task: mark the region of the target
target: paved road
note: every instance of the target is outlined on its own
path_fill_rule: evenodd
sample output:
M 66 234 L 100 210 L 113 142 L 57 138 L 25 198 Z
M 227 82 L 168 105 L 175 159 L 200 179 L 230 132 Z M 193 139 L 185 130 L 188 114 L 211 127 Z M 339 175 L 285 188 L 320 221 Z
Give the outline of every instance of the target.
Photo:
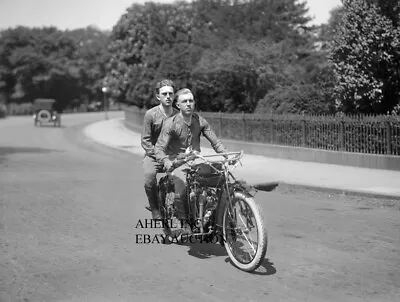
M 269 234 L 269 247 L 267 258 L 256 274 L 243 273 L 232 266 L 225 251 L 218 246 L 200 244 L 190 247 L 186 246 L 136 243 L 136 234 L 157 234 L 157 229 L 135 229 L 138 220 L 150 217 L 144 208 L 145 198 L 142 187 L 141 158 L 93 144 L 80 134 L 86 123 L 103 119 L 103 115 L 94 113 L 63 116 L 64 128 L 35 128 L 30 117 L 22 117 L 0 120 L 0 301 L 166 301 L 400 301 L 400 205 L 394 201 L 369 199 L 282 188 L 272 193 L 260 193 L 257 197 L 266 215 Z M 119 112 L 110 116 L 122 116 Z

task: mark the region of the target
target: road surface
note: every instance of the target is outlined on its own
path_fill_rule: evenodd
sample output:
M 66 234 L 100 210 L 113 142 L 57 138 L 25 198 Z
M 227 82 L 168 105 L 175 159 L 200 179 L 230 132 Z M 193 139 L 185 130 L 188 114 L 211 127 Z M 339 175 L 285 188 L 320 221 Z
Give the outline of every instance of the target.
M 99 113 L 63 115 L 63 128 L 42 127 L 34 128 L 32 117 L 11 117 L 0 121 L 0 301 L 262 301 L 400 301 L 400 206 L 398 201 L 381 200 L 327 194 L 283 187 L 272 193 L 258 193 L 257 198 L 265 214 L 269 237 L 267 257 L 258 271 L 252 274 L 240 271 L 231 264 L 225 250 L 216 245 L 200 244 L 189 246 L 135 243 L 137 234 L 157 235 L 161 230 L 135 228 L 139 220 L 150 218 L 144 192 L 140 157 L 94 144 L 82 135 L 82 128 L 89 123 L 103 119 L 104 115 Z M 121 117 L 121 113 L 112 112 L 109 117 Z

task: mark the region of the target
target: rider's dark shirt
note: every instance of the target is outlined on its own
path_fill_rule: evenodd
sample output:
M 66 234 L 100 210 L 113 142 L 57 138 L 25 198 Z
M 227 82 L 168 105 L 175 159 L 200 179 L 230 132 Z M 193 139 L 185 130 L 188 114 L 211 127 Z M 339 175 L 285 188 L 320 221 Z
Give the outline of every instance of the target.
M 186 124 L 181 114 L 176 114 L 176 115 L 165 120 L 164 124 L 154 150 L 155 150 L 156 159 L 165 165 L 166 161 L 171 160 L 181 153 L 184 153 L 189 146 L 194 150 L 201 152 L 200 145 L 200 139 L 201 133 L 210 142 L 212 147 L 217 153 L 221 153 L 225 152 L 225 148 L 211 128 L 208 122 L 202 117 L 196 114 L 193 114 L 190 126 Z
M 145 151 L 145 155 L 151 157 L 155 159 L 154 147 L 160 134 L 164 121 L 168 118 L 161 109 L 159 105 L 150 109 L 145 113 L 144 120 L 141 137 L 141 146 Z M 172 116 L 180 112 L 174 108 L 173 108 Z

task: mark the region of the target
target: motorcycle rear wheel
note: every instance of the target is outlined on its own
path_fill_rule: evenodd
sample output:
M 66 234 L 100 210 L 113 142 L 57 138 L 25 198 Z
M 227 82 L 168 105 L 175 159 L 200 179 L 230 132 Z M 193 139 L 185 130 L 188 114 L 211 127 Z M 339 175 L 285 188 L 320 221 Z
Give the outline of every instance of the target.
M 254 199 L 247 194 L 242 192 L 235 192 L 232 198 L 232 214 L 227 203 L 224 210 L 222 226 L 223 224 L 223 235 L 225 248 L 232 262 L 241 270 L 249 272 L 256 270 L 261 264 L 265 257 L 267 251 L 268 239 L 267 232 L 265 227 L 263 215 L 260 208 L 256 203 Z M 241 248 L 247 243 L 251 246 L 250 251 L 251 253 L 247 256 L 240 257 L 243 251 Z M 251 228 L 255 228 L 257 232 L 256 238 L 258 242 L 254 243 L 252 236 L 247 236 Z M 243 235 L 245 237 L 244 244 L 239 244 L 237 238 Z M 243 223 L 244 227 L 239 229 L 238 224 Z M 250 217 L 253 221 L 249 221 Z

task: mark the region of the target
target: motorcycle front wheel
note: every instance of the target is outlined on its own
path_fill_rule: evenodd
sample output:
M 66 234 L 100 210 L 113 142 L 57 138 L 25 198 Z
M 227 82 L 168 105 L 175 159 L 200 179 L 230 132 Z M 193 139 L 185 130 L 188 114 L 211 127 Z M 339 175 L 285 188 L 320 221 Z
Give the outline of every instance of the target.
M 263 216 L 261 210 L 252 197 L 245 193 L 241 192 L 235 192 L 232 197 L 232 208 L 227 202 L 223 216 L 223 235 L 225 248 L 232 262 L 241 270 L 249 272 L 256 270 L 261 264 L 266 254 L 268 242 L 267 237 L 267 232 L 265 228 Z

